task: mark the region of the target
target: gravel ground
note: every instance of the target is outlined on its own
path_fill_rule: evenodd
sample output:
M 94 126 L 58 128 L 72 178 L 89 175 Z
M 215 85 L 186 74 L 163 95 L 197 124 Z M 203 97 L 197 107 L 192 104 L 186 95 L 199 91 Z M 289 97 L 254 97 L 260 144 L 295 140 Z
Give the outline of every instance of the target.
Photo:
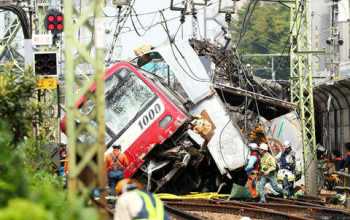
M 219 213 L 203 212 L 189 212 L 195 214 L 199 216 L 204 217 L 211 220 L 240 220 L 243 216 L 228 214 Z M 256 219 L 250 219 L 253 220 L 258 220 Z
M 203 219 L 214 220 L 241 220 L 243 216 L 234 215 L 230 214 L 217 213 L 207 212 L 189 211 L 190 214 L 194 214 L 198 216 L 199 217 L 203 217 Z M 178 219 L 173 217 L 170 219 L 175 220 L 180 220 Z M 259 219 L 255 219 L 251 218 L 250 220 L 257 220 Z

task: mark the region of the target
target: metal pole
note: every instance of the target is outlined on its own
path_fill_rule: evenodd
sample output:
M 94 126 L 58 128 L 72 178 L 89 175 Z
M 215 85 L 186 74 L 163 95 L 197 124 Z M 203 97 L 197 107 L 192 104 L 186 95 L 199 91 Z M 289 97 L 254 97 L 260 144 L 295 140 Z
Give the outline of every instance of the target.
M 75 121 L 75 109 L 74 102 L 75 104 L 74 95 L 74 83 L 75 79 L 74 75 L 75 71 L 74 66 L 74 47 L 71 47 L 72 43 L 69 43 L 74 41 L 75 35 L 74 37 L 73 19 L 64 19 L 66 48 L 65 49 L 65 95 L 66 93 L 65 99 L 67 111 L 67 118 L 66 125 L 67 133 L 68 141 L 67 139 L 68 153 L 68 165 L 69 169 L 68 182 L 68 196 L 71 201 L 75 201 L 78 185 L 77 176 L 74 172 L 76 169 L 76 144 Z M 73 18 L 73 1 L 69 0 L 64 0 L 64 14 L 66 18 Z
M 203 18 L 204 32 L 203 37 L 204 35 L 204 40 L 208 39 L 207 38 L 207 7 L 205 6 L 203 10 Z
M 95 0 L 96 4 L 94 8 L 95 20 L 95 31 L 94 35 L 96 54 L 95 72 L 96 88 L 96 108 L 98 128 L 97 129 L 98 133 L 97 140 L 97 154 L 98 162 L 97 160 L 98 170 L 98 185 L 101 189 L 106 186 L 106 170 L 104 164 L 105 142 L 105 101 L 104 92 L 105 88 L 104 79 L 104 62 L 103 62 L 105 58 L 104 54 L 105 40 L 105 36 L 104 21 L 102 17 L 102 12 L 104 0 Z
M 271 66 L 272 76 L 272 80 L 275 81 L 276 79 L 275 78 L 274 63 L 274 56 L 272 56 L 271 59 Z
M 106 178 L 104 162 L 105 142 L 104 144 L 105 129 L 104 112 L 105 108 L 104 95 L 104 48 L 105 44 L 104 33 L 104 26 L 102 18 L 102 14 L 103 0 L 86 1 L 86 6 L 83 14 L 79 14 L 78 10 L 73 9 L 74 5 L 72 0 L 64 0 L 64 13 L 66 18 L 76 18 L 74 19 L 65 19 L 65 88 L 65 92 L 67 111 L 67 119 L 66 123 L 68 142 L 68 155 L 69 165 L 68 188 L 70 200 L 75 200 L 78 194 L 85 192 L 85 197 L 92 188 L 104 188 L 106 185 Z M 96 84 L 96 92 L 91 94 L 89 98 L 94 102 L 95 106 L 94 110 L 88 114 L 84 114 L 76 109 L 75 103 L 82 95 L 86 95 L 92 82 L 91 80 L 86 80 L 81 87 L 78 94 L 75 86 L 80 85 L 76 82 L 75 71 L 81 65 L 89 66 L 94 72 L 94 80 Z M 93 36 L 89 42 L 80 42 L 78 38 L 78 34 L 81 27 L 88 36 Z M 83 182 L 79 177 L 88 170 L 89 176 L 93 176 L 91 182 Z M 86 142 L 77 140 L 82 136 L 88 137 L 92 141 Z M 91 18 L 95 22 L 91 26 Z M 76 160 L 79 156 L 80 160 Z
M 308 21 L 309 14 L 308 13 L 308 0 L 295 0 L 295 4 L 291 4 L 291 14 L 290 25 L 292 33 L 290 39 L 291 46 L 290 51 L 290 61 L 291 69 L 290 67 L 291 87 L 291 101 L 298 105 L 298 113 L 300 118 L 303 148 L 304 168 L 304 172 L 306 191 L 308 194 L 315 195 L 317 194 L 316 169 L 316 146 L 315 127 L 314 114 L 313 91 L 313 76 L 311 68 L 311 59 L 310 54 L 312 54 L 310 33 Z

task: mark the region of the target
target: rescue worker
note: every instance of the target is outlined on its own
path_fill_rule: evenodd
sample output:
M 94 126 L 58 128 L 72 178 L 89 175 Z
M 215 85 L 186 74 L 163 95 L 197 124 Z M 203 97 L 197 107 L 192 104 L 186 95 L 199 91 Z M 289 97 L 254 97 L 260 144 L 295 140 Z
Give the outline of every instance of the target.
M 60 162 L 58 171 L 58 175 L 62 177 L 64 184 L 64 188 L 68 187 L 67 186 L 68 167 L 68 157 L 67 146 L 64 144 L 60 144 L 59 151 L 58 150 Z
M 327 153 L 327 149 L 323 146 L 319 144 L 317 144 L 316 152 L 317 160 L 317 168 L 316 172 L 317 180 L 317 184 L 319 187 L 318 191 L 320 192 L 321 190 L 325 185 L 325 174 L 327 171 L 327 159 L 326 157 Z
M 59 150 L 59 157 L 60 161 L 59 172 L 59 176 L 64 176 L 62 177 L 66 176 L 67 172 L 67 163 L 68 165 L 67 156 L 67 151 L 66 146 L 65 144 L 61 144 Z
M 118 196 L 118 198 L 115 209 L 114 220 L 168 220 L 169 218 L 165 211 L 164 206 L 161 200 L 151 193 L 146 192 L 141 189 L 143 189 L 142 185 L 135 180 L 129 179 L 124 179 L 119 181 L 115 189 Z
M 261 155 L 260 170 L 261 174 L 258 186 L 258 188 L 260 195 L 260 201 L 261 203 L 265 203 L 266 201 L 264 188 L 268 181 L 271 185 L 274 191 L 283 195 L 283 196 L 287 196 L 287 192 L 279 187 L 277 183 L 276 176 L 277 165 L 276 160 L 268 151 L 269 149 L 268 145 L 264 143 L 260 144 L 259 149 Z
M 105 157 L 108 180 L 108 183 L 111 190 L 114 191 L 116 183 L 123 178 L 124 174 L 124 170 L 128 165 L 128 160 L 126 156 L 121 152 L 121 146 L 116 144 L 112 146 L 113 150 L 111 153 L 107 154 L 106 159 Z
M 346 143 L 345 142 L 345 147 L 347 152 L 346 153 L 345 157 L 344 158 L 344 169 L 346 169 L 347 167 L 349 173 L 350 171 L 350 142 Z
M 285 141 L 284 144 L 284 150 L 277 155 L 276 158 L 278 160 L 280 169 L 286 169 L 292 172 L 293 173 L 295 173 L 296 160 L 295 157 L 295 152 L 293 151 L 291 143 L 289 141 Z
M 248 157 L 248 161 L 245 167 L 245 172 L 246 172 L 248 176 L 248 180 L 247 181 L 246 186 L 251 195 L 252 198 L 256 198 L 258 195 L 256 188 L 256 184 L 259 171 L 260 159 L 260 155 L 258 151 L 258 145 L 255 143 L 249 143 L 248 146 L 250 150 L 250 154 Z
M 343 169 L 344 163 L 344 161 L 341 155 L 341 152 L 340 151 L 335 149 L 335 150 L 332 151 L 332 159 L 335 167 L 335 171 L 339 171 Z
M 255 143 L 249 143 L 248 146 L 250 150 L 250 155 L 248 157 L 248 161 L 245 167 L 245 170 L 248 176 L 253 170 L 259 171 L 260 155 L 259 156 L 258 145 Z
M 283 188 L 285 190 L 288 192 L 288 196 L 291 197 L 293 193 L 294 184 L 295 178 L 295 167 L 296 165 L 295 152 L 293 151 L 291 143 L 289 141 L 285 141 L 284 144 L 284 149 L 275 157 L 278 161 L 279 166 L 280 170 L 278 171 L 277 178 L 278 181 L 282 182 Z

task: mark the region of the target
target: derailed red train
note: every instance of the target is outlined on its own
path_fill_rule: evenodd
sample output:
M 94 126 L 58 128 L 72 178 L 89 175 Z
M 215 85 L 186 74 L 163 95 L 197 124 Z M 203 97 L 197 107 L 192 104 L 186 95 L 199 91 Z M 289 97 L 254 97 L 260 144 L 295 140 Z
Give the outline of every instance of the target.
M 207 188 L 212 185 L 215 191 L 216 180 L 213 175 L 217 176 L 219 173 L 209 153 L 201 149 L 200 144 L 189 135 L 188 125 L 192 117 L 187 113 L 182 100 L 155 76 L 135 67 L 128 62 L 120 62 L 107 69 L 105 76 L 105 96 L 106 108 L 105 112 L 106 128 L 106 151 L 113 144 L 120 144 L 122 149 L 129 161 L 129 165 L 125 170 L 125 177 L 133 176 L 140 179 L 147 184 L 149 190 L 158 191 L 170 191 L 178 193 L 194 190 L 200 190 L 201 186 Z M 88 98 L 88 94 L 80 98 L 76 105 L 82 112 L 89 114 L 94 105 Z M 65 123 L 66 117 L 61 120 L 61 128 L 64 133 L 66 127 Z M 90 88 L 90 94 L 95 91 L 94 83 Z M 207 172 L 199 172 L 204 168 Z M 79 140 L 84 141 L 83 137 Z

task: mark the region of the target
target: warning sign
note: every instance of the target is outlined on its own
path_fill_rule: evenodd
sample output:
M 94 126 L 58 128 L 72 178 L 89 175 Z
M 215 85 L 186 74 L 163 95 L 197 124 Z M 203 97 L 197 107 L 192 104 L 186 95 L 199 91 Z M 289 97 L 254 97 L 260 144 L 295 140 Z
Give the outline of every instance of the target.
M 56 89 L 57 87 L 58 81 L 57 83 L 57 78 L 50 77 L 52 78 L 40 78 L 37 82 L 37 87 L 40 89 L 45 89 L 49 90 Z

